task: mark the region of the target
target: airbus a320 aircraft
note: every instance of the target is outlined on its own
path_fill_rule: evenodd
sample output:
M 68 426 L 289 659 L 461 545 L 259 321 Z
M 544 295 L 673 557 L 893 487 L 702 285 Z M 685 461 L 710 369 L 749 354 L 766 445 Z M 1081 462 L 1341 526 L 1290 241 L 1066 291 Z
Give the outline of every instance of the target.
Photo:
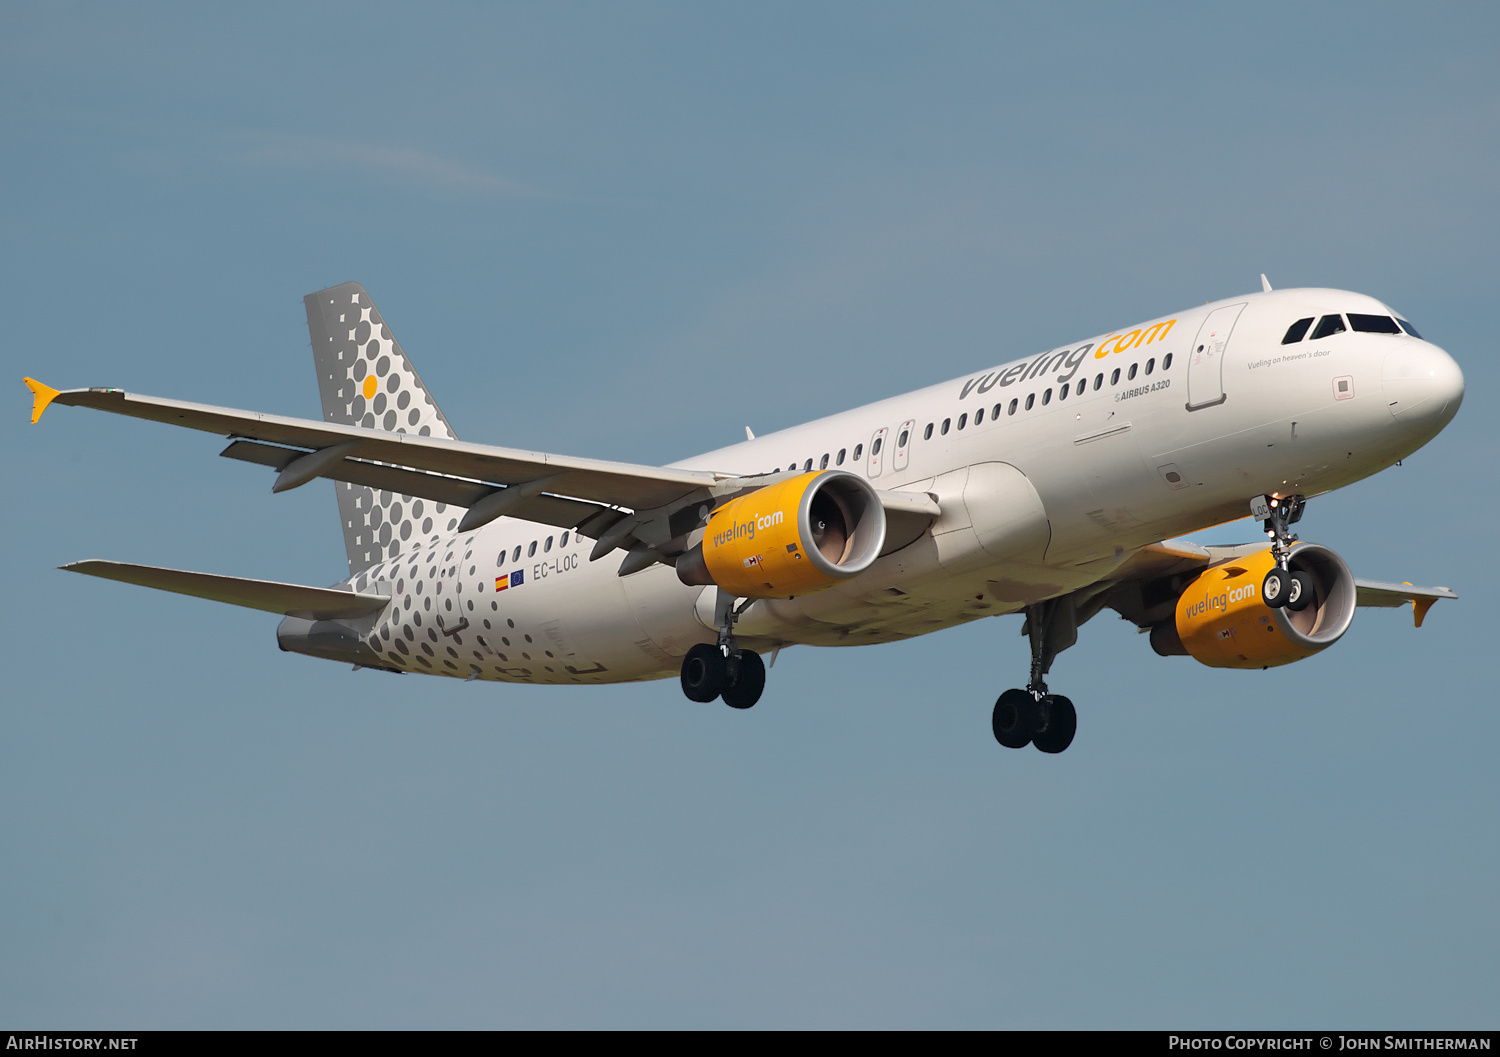
M 69 570 L 278 613 L 281 649 L 381 670 L 528 683 L 607 683 L 679 676 L 686 697 L 749 709 L 761 696 L 767 673 L 760 655 L 791 645 L 853 646 L 898 640 L 984 617 L 1022 612 L 1032 660 L 1026 688 L 1002 692 L 991 717 L 1000 744 L 1061 753 L 1075 737 L 1075 706 L 1045 684 L 1055 656 L 1075 643 L 1078 627 L 1107 606 L 1138 625 L 1156 652 L 1232 669 L 1287 665 L 1329 647 L 1347 631 L 1357 605 L 1412 606 L 1416 625 L 1447 589 L 1357 580 L 1335 552 L 1291 533 L 1310 497 L 1370 476 L 1420 448 L 1454 417 L 1465 390 L 1459 366 L 1392 309 L 1366 295 L 1329 289 L 1272 290 L 1262 276 L 1263 291 L 1182 311 L 756 439 L 660 468 L 460 442 L 362 286 L 350 282 L 305 297 L 324 422 L 276 416 L 95 388 L 58 391 L 29 378 L 35 423 L 50 403 L 87 407 L 229 436 L 223 456 L 272 468 L 276 493 L 325 477 L 335 483 L 349 577 L 327 589 L 104 561 L 73 562 Z M 1239 547 L 1163 542 L 1247 515 L 1263 520 L 1266 538 Z

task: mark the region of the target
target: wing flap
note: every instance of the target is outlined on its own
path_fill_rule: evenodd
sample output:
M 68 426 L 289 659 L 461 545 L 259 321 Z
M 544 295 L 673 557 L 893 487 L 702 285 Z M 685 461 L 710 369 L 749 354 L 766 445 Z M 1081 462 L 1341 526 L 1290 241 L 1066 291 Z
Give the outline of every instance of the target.
M 482 499 L 503 490 L 490 484 L 419 471 L 345 458 L 321 470 L 317 476 L 403 495 L 412 496 L 467 509 Z M 523 499 L 507 512 L 514 517 L 562 528 L 575 528 L 608 508 L 599 504 L 544 494 Z M 235 440 L 221 452 L 222 456 L 281 470 L 308 452 L 247 440 Z
M 389 597 L 329 588 L 322 588 L 102 560 L 84 560 L 59 567 L 65 570 L 264 611 L 313 620 L 360 617 L 377 612 L 389 603 Z
M 496 489 L 494 485 L 345 458 L 322 470 L 317 476 L 466 508 Z M 219 454 L 224 457 L 267 466 L 279 471 L 308 452 L 253 441 L 235 440 Z

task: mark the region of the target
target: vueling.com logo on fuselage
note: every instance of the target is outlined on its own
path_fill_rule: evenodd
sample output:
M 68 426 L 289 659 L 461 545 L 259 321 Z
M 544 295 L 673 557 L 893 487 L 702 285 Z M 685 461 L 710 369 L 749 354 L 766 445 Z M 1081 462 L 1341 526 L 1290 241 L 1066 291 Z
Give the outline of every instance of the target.
M 968 380 L 961 386 L 960 399 L 966 398 L 972 391 L 984 395 L 997 385 L 1004 388 L 1019 382 L 1034 380 L 1046 375 L 1056 375 L 1055 385 L 1069 384 L 1092 353 L 1094 359 L 1101 360 L 1111 355 L 1164 339 L 1178 320 L 1174 318 L 1124 332 L 1112 333 L 1097 344 L 1088 342 L 1071 349 L 1049 350 L 1030 360 L 1014 363 Z
M 756 529 L 764 529 L 784 523 L 784 512 L 776 511 L 767 515 L 754 515 L 749 520 L 733 523 L 713 536 L 714 547 L 722 546 L 738 539 L 754 540 Z

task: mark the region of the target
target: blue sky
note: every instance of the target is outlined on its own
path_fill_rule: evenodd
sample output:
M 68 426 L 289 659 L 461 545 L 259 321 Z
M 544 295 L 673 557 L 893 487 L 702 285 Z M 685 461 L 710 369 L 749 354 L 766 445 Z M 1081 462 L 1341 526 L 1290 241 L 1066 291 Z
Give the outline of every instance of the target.
M 1500 974 L 1495 679 L 1496 368 L 1492 354 L 1500 155 L 1500 16 L 1483 4 L 1112 5 L 670 4 L 143 6 L 10 3 L 0 10 L 0 275 L 12 403 L 3 427 L 10 585 L 0 619 L 7 656 L 0 750 L 0 1022 L 55 1027 L 1492 1027 Z M 1338 646 L 1290 668 L 1242 674 L 1160 657 L 1109 612 L 1084 627 L 1052 678 L 1079 705 L 1080 736 L 1065 756 L 999 750 L 987 729 L 994 695 L 1025 680 L 1019 620 L 1002 617 L 890 647 L 784 651 L 751 713 L 687 703 L 672 682 L 601 688 L 506 687 L 386 676 L 277 652 L 273 617 L 55 572 L 62 562 L 96 556 L 319 584 L 344 569 L 331 487 L 272 495 L 262 469 L 217 459 L 213 438 L 59 407 L 33 429 L 22 375 L 318 418 L 301 295 L 351 278 L 365 284 L 464 439 L 661 463 L 1101 331 L 1257 287 L 1263 271 L 1275 284 L 1351 288 L 1389 301 L 1461 362 L 1469 394 L 1455 423 L 1403 466 L 1311 504 L 1301 535 L 1338 549 L 1361 576 L 1455 587 L 1419 632 L 1401 612 L 1364 611 Z

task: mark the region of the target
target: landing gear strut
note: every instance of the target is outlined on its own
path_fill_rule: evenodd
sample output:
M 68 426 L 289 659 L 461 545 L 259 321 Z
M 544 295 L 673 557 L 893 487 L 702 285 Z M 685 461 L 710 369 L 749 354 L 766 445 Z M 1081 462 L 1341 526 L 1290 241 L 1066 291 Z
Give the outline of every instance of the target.
M 1299 538 L 1290 531 L 1290 526 L 1301 519 L 1307 501 L 1302 495 L 1283 498 L 1262 495 L 1251 501 L 1252 515 L 1262 520 L 1267 535 L 1272 541 L 1272 555 L 1276 564 L 1267 574 L 1262 584 L 1262 597 L 1268 607 L 1275 608 L 1284 607 L 1294 611 L 1305 609 L 1314 598 L 1312 577 L 1305 572 L 1289 570 L 1288 563 L 1291 546 Z
M 740 612 L 734 606 L 735 598 L 721 590 L 717 594 L 715 615 L 719 641 L 712 645 L 704 643 L 693 645 L 684 658 L 681 670 L 681 683 L 684 694 L 692 701 L 709 702 L 720 697 L 730 706 L 737 709 L 748 709 L 757 702 L 763 691 L 766 677 L 764 663 L 755 651 L 735 647 L 732 627 Z
M 1066 596 L 1028 607 L 1024 632 L 1029 638 L 1032 656 L 1030 679 L 1026 690 L 1014 689 L 1005 691 L 996 702 L 992 716 L 992 730 L 997 741 L 1007 748 L 1021 748 L 1030 743 L 1044 753 L 1061 753 L 1073 742 L 1077 724 L 1076 712 L 1069 698 L 1048 692 L 1045 678 L 1057 653 L 1075 643 L 1077 621 L 1072 599 Z

